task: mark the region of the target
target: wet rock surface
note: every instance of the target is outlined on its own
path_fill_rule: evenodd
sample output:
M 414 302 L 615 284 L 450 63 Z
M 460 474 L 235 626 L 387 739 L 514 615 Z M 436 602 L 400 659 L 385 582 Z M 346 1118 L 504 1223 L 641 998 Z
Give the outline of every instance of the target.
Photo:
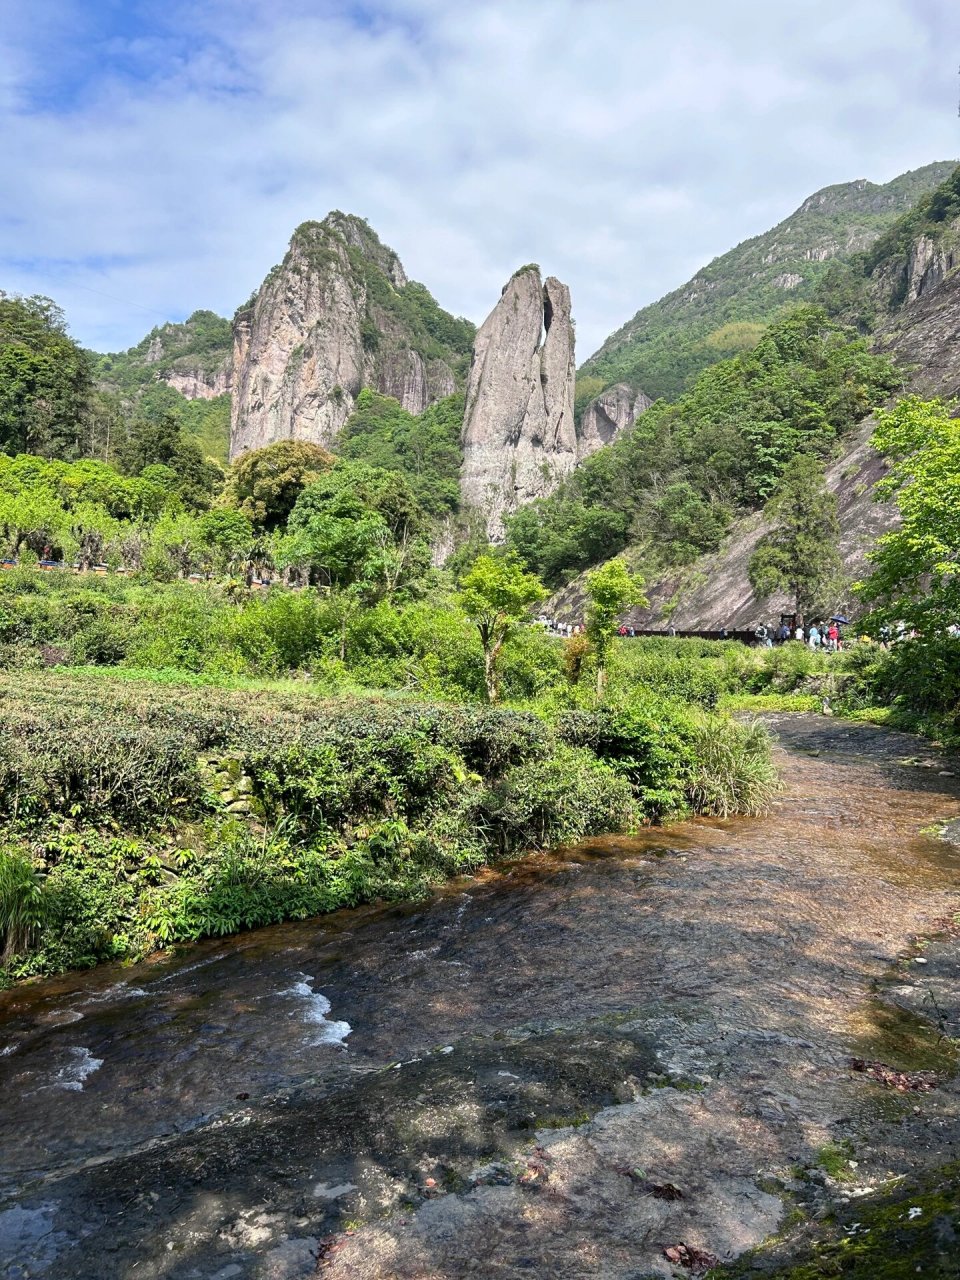
M 789 1210 L 813 1222 L 890 1177 L 937 1166 L 960 1155 L 960 1100 L 951 1038 L 960 1035 L 960 949 L 952 920 L 959 905 L 960 850 L 924 830 L 960 818 L 960 785 L 929 744 L 871 728 L 812 717 L 774 717 L 787 787 L 775 813 L 762 821 L 690 822 L 630 839 L 611 838 L 451 886 L 426 906 L 360 910 L 201 947 L 156 964 L 69 977 L 0 994 L 0 1254 L 3 1276 L 209 1278 L 547 1276 L 640 1278 L 691 1274 L 700 1258 L 733 1259 L 780 1229 Z M 853 1059 L 935 1084 L 903 1092 L 880 1071 L 854 1070 Z

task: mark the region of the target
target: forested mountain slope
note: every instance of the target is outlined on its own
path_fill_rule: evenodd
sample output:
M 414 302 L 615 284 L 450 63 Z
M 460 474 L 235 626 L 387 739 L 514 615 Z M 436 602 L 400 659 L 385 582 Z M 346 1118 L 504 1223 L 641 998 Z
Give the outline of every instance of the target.
M 858 327 L 875 356 L 892 361 L 897 374 L 888 391 L 952 398 L 960 391 L 960 168 L 897 220 L 870 249 L 828 272 L 818 289 L 818 300 L 836 319 Z M 654 568 L 649 591 L 650 607 L 633 615 L 638 626 L 663 626 L 669 621 L 679 629 L 742 627 L 773 617 L 788 602 L 778 595 L 758 602 L 750 586 L 747 571 L 751 555 L 768 527 L 755 503 L 753 511 L 734 520 L 721 544 L 685 564 L 675 555 L 673 567 Z M 863 573 L 866 553 L 896 517 L 894 507 L 874 501 L 873 490 L 885 467 L 868 443 L 874 422 L 867 417 L 857 429 L 839 433 L 833 447 L 837 451 L 826 473 L 827 485 L 837 497 L 842 561 L 851 580 Z M 582 580 L 578 578 L 556 596 L 552 605 L 561 616 L 582 612 Z M 627 554 L 634 562 L 651 567 L 649 538 L 633 538 Z M 706 517 L 713 513 L 700 496 L 702 510 L 694 522 L 703 542 L 712 529 Z M 590 465 L 609 467 L 627 441 L 599 455 Z M 703 377 L 724 380 L 723 364 Z M 550 524 L 550 513 L 539 512 L 537 522 Z M 794 445 L 811 446 L 797 438 Z
M 232 382 L 232 336 L 230 322 L 210 311 L 197 310 L 183 323 L 168 323 L 154 328 L 138 344 L 124 352 L 103 354 L 91 353 L 94 375 L 99 384 L 112 390 L 129 393 L 157 381 L 165 382 L 188 398 L 210 399 L 230 391 Z
M 905 212 L 952 173 L 956 162 L 935 162 L 881 185 L 863 180 L 828 187 L 809 197 L 792 215 L 766 233 L 749 239 L 707 265 L 690 282 L 640 311 L 610 337 L 580 368 L 581 391 L 624 381 L 654 397 L 676 398 L 704 367 L 751 347 L 766 324 L 785 308 L 812 298 L 832 265 L 868 248 Z

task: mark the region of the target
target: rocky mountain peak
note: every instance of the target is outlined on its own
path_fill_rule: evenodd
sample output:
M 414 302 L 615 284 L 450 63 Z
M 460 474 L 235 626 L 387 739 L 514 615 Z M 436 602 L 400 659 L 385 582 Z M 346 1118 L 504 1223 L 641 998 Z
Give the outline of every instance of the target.
M 550 493 L 577 463 L 577 441 L 574 420 L 574 339 L 569 288 L 554 277 L 542 280 L 539 266 L 530 263 L 514 274 L 506 284 L 498 302 L 477 333 L 467 389 L 463 436 L 464 460 L 461 481 L 463 503 L 482 512 L 490 539 L 503 538 L 504 518 L 522 504 Z
M 230 458 L 288 437 L 325 445 L 334 442 L 364 386 L 395 398 L 413 415 L 455 391 L 462 382 L 474 326 L 443 311 L 423 286 L 409 281 L 395 252 L 383 244 L 364 219 L 334 210 L 321 222 L 306 222 L 296 229 L 282 263 L 271 271 L 249 305 L 238 312 L 234 322 L 234 393 Z

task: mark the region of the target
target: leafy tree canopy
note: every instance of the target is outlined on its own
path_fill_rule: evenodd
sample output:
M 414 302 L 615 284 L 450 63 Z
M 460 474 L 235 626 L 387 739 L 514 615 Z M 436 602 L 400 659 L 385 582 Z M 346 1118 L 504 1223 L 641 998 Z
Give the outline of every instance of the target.
M 92 385 L 87 355 L 68 335 L 62 311 L 49 298 L 11 296 L 0 292 L 0 449 L 10 454 L 28 452 L 46 456 L 75 457 L 80 453 L 83 430 L 82 422 Z
M 472 567 L 461 579 L 459 601 L 464 612 L 477 626 L 485 659 L 485 680 L 488 699 L 492 703 L 498 700 L 499 688 L 497 664 L 502 647 L 517 623 L 525 618 L 530 608 L 544 599 L 547 593 L 539 579 L 534 575 L 526 572 L 516 555 L 483 553 L 477 558 Z
M 800 615 L 827 612 L 839 606 L 842 589 L 842 564 L 838 550 L 839 534 L 836 497 L 826 488 L 823 467 L 813 454 L 799 454 L 787 466 L 778 489 L 765 508 L 765 514 L 776 527 L 760 540 L 749 565 L 750 582 L 759 598 L 767 597 L 778 589 L 786 590 Z
M 602 695 L 606 677 L 606 666 L 609 649 L 621 617 L 627 609 L 639 605 L 646 605 L 647 601 L 643 594 L 644 583 L 642 577 L 632 574 L 622 558 L 617 557 L 608 561 L 586 576 L 586 590 L 589 603 L 587 611 L 586 630 L 597 656 L 597 693 Z
M 257 528 L 272 531 L 284 525 L 304 489 L 315 481 L 333 465 L 333 456 L 320 446 L 300 440 L 284 440 L 243 455 L 233 465 L 227 489 L 229 499 Z
M 878 425 L 873 438 L 874 446 L 891 461 L 891 472 L 877 487 L 878 497 L 896 502 L 901 520 L 899 527 L 881 537 L 871 556 L 874 570 L 860 588 L 864 598 L 875 606 L 880 617 L 909 623 L 923 633 L 940 632 L 960 622 L 960 423 L 953 415 L 957 404 L 909 396 L 901 399 L 891 411 L 877 413 Z
M 550 584 L 557 584 L 634 543 L 640 547 L 650 568 L 682 564 L 717 548 L 734 513 L 761 507 L 773 492 L 790 460 L 800 451 L 828 458 L 839 440 L 898 384 L 898 376 L 888 359 L 870 354 L 862 338 L 828 318 L 820 307 L 799 308 L 771 326 L 750 352 L 709 367 L 674 405 L 659 401 L 641 416 L 633 430 L 587 460 L 552 496 L 523 508 L 508 520 L 508 544 Z
M 460 439 L 464 408 L 462 395 L 453 395 L 429 407 L 419 416 L 410 415 L 395 399 L 364 388 L 359 394 L 354 410 L 344 427 L 337 445 L 339 455 L 345 459 L 362 461 L 381 469 L 405 474 L 418 503 L 432 516 L 440 518 L 456 511 L 459 503 L 459 474 L 462 458 Z

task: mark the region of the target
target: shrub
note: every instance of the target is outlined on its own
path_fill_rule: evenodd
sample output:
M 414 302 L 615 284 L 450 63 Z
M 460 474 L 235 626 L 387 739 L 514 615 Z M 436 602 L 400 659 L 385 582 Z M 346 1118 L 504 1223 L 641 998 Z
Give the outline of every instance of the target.
M 765 651 L 762 662 L 748 682 L 755 692 L 770 689 L 779 692 L 794 692 L 812 675 L 821 675 L 830 671 L 833 655 L 813 650 L 810 646 L 798 641 L 791 641 Z
M 727 817 L 733 814 L 759 815 L 767 812 L 779 787 L 779 779 L 770 755 L 770 739 L 767 730 L 757 721 L 742 722 L 715 716 L 703 716 L 694 718 L 694 764 L 686 793 L 695 812 Z
M 483 806 L 483 814 L 493 830 L 499 853 L 573 843 L 591 835 L 627 830 L 632 824 L 636 812 L 628 780 L 587 749 L 560 745 L 551 756 L 514 767 L 488 795 Z
M 3 941 L 2 952 L 4 962 L 27 950 L 43 923 L 45 912 L 43 881 L 28 855 L 21 851 L 9 848 L 0 850 L 0 935 Z

